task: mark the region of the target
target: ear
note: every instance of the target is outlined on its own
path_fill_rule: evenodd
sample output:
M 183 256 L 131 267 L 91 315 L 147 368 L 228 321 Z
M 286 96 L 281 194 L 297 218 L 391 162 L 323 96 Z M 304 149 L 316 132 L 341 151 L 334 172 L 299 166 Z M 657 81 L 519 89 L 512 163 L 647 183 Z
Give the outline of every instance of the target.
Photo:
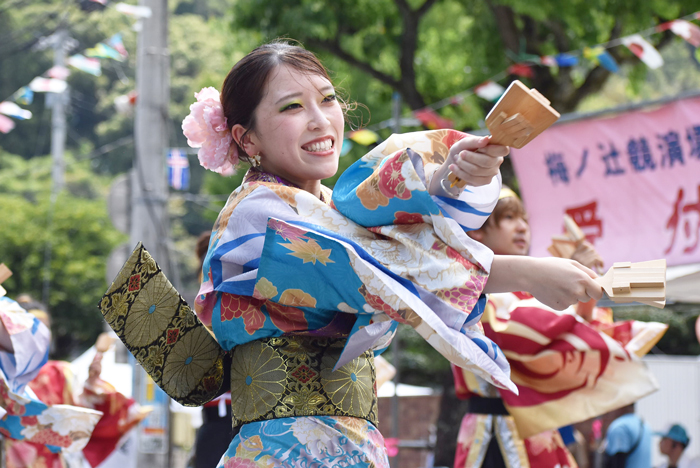
M 237 124 L 232 127 L 231 132 L 232 137 L 238 144 L 247 154 L 251 156 L 259 153 L 259 148 L 256 142 L 256 138 L 250 133 L 246 133 L 247 129 L 239 124 Z

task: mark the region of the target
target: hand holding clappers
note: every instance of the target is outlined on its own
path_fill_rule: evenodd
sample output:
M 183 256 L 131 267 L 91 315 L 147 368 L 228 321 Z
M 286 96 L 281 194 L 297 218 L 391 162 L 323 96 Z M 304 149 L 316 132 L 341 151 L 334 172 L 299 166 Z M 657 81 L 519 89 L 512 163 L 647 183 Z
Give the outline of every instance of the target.
M 564 217 L 564 222 L 566 229 L 566 234 L 552 237 L 552 244 L 547 249 L 554 257 L 571 258 L 576 250 L 585 240 L 585 234 L 571 217 L 565 214 Z
M 656 260 L 636 263 L 624 262 L 615 263 L 611 269 L 603 276 L 596 279 L 612 301 L 618 303 L 638 302 L 662 309 L 665 305 L 666 283 L 666 259 Z
M 517 80 L 512 83 L 486 117 L 486 125 L 491 133 L 491 139 L 490 144 L 502 145 L 517 148 L 521 148 L 532 140 L 555 122 L 560 117 L 559 113 L 550 106 L 550 102 L 535 89 L 530 89 Z M 466 183 L 450 173 L 448 179 L 452 186 L 464 187 Z

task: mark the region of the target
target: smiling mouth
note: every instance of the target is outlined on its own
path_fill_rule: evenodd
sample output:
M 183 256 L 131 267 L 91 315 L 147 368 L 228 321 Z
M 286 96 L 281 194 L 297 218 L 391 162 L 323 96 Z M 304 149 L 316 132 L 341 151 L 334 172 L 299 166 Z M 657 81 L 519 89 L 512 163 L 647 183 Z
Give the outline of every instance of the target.
M 325 152 L 331 150 L 334 145 L 332 138 L 327 139 L 322 141 L 315 142 L 307 145 L 302 146 L 302 149 L 308 152 L 317 153 Z

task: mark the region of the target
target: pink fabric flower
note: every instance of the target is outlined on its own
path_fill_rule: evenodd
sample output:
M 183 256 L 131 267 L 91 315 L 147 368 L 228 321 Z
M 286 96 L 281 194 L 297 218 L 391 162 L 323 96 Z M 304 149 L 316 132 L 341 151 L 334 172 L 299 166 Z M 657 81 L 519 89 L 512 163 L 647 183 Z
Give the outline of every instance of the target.
M 194 148 L 200 148 L 198 152 L 198 158 L 202 167 L 226 175 L 234 174 L 238 156 L 236 145 L 232 143 L 232 137 L 227 128 L 226 121 L 221 105 L 218 91 L 211 87 L 207 87 L 195 94 L 197 101 L 190 106 L 190 114 L 183 120 L 182 128 L 190 146 Z

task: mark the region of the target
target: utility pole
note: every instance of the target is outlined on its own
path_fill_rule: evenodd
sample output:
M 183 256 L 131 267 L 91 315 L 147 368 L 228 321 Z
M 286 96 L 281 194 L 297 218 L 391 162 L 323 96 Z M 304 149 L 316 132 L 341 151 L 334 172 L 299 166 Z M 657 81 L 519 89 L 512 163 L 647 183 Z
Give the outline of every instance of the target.
M 135 123 L 135 142 L 136 152 L 131 182 L 132 198 L 132 217 L 130 235 L 132 248 L 140 240 L 167 274 L 171 271 L 167 247 L 168 231 L 167 202 L 168 190 L 165 172 L 168 118 L 169 90 L 168 9 L 167 0 L 139 0 L 139 6 L 150 8 L 151 16 L 142 19 L 138 40 L 136 79 L 137 97 Z M 169 398 L 133 360 L 133 395 L 140 404 L 152 406 L 154 411 L 139 425 L 137 467 L 167 468 L 170 464 Z
M 69 90 L 67 89 L 61 93 L 46 93 L 47 105 L 51 106 L 52 110 L 51 139 L 52 171 L 52 187 L 47 225 L 47 230 L 51 231 L 53 220 L 53 214 L 57 198 L 64 185 L 64 154 L 67 130 L 66 119 L 66 108 L 69 98 Z M 54 66 L 65 67 L 66 55 L 68 45 L 68 31 L 61 26 L 51 38 L 54 54 Z M 49 234 L 45 248 L 43 278 L 42 299 L 43 303 L 49 306 L 51 278 L 52 238 Z
M 52 170 L 53 192 L 57 193 L 62 189 L 64 182 L 64 153 L 67 129 L 66 124 L 66 102 L 69 95 L 68 90 L 58 94 L 46 94 L 52 97 L 52 134 L 51 138 Z M 53 44 L 54 54 L 54 67 L 65 67 L 66 57 L 66 45 L 68 37 L 68 33 L 66 29 L 62 28 L 55 33 Z

